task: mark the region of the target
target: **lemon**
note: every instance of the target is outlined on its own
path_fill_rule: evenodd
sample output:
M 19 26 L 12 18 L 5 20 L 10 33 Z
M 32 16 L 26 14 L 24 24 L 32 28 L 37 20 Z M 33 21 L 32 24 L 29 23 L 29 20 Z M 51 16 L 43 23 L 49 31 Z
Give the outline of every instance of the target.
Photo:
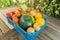
M 42 14 L 40 13 L 36 13 L 35 18 L 35 19 L 42 18 Z
M 45 20 L 42 18 L 38 18 L 37 20 L 36 18 L 36 23 L 38 23 L 38 25 L 43 26 L 45 24 Z

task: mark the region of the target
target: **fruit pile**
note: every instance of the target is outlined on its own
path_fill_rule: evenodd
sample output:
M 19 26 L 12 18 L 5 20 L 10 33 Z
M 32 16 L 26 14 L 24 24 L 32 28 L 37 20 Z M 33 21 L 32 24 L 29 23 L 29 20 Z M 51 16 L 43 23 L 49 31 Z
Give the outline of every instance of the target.
M 26 11 L 22 11 L 24 10 L 20 7 L 15 11 L 12 11 L 7 13 L 7 16 L 16 24 L 17 24 L 23 29 L 27 32 L 29 33 L 33 33 L 40 30 L 40 26 L 41 28 L 45 23 L 44 17 L 43 19 L 41 12 L 40 14 L 40 12 L 36 12 L 36 10 L 29 8 L 26 9 Z

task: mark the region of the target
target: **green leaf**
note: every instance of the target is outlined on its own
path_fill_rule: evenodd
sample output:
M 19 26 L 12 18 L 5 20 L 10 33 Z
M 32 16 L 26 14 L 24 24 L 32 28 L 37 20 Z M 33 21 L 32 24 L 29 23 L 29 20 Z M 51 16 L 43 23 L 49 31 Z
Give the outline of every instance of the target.
M 23 3 L 27 0 L 18 0 L 20 4 L 21 3 Z
M 24 4 L 22 6 L 21 4 L 21 8 L 24 10 L 22 11 L 27 11 L 25 10 L 29 7 L 25 4 Z
M 57 10 L 55 10 L 55 14 L 59 14 L 59 11 Z

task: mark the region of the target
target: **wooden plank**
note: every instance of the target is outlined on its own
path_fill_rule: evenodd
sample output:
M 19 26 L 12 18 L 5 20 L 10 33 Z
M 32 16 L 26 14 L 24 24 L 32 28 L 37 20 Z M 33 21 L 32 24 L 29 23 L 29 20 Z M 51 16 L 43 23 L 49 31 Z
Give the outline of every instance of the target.
M 47 26 L 58 32 L 60 32 L 59 29 L 60 31 L 60 26 L 58 26 L 50 22 L 48 22 Z M 53 26 L 53 27 L 52 28 L 52 26 Z
M 43 33 L 40 33 L 38 37 L 39 38 L 41 39 L 39 40 L 52 40 L 52 39 Z M 43 30 L 44 33 L 44 30 L 48 31 L 46 29 L 47 27 Z
M 57 38 L 60 38 L 60 34 L 59 36 L 60 33 L 48 27 L 46 29 L 49 33 Z
M 60 33 L 60 29 L 59 28 L 55 28 L 56 27 L 50 24 L 49 23 L 47 24 L 48 27 Z M 56 26 L 57 27 L 57 26 Z
M 44 18 L 48 17 L 46 18 L 48 18 L 48 22 L 47 26 L 52 29 L 58 32 L 60 32 L 59 29 L 60 31 L 60 20 L 57 20 L 56 18 L 43 14 Z
M 18 37 L 19 40 L 24 40 L 24 39 L 21 35 L 17 33 Z M 16 36 L 16 35 L 15 34 L 15 36 Z
M 59 38 L 57 38 L 57 36 L 55 38 L 54 35 L 51 32 L 49 32 L 49 30 L 52 31 L 54 33 L 55 33 L 53 29 L 50 30 L 50 28 L 46 27 L 43 32 L 40 34 L 40 36 L 38 36 L 38 40 L 56 40 L 57 39 L 58 40 Z M 11 39 L 12 40 L 14 39 L 15 40 L 15 38 L 18 39 L 18 40 L 21 39 L 21 37 L 20 34 L 18 34 L 18 32 L 16 32 L 16 30 L 10 30 L 9 32 L 5 34 L 6 39 Z M 47 29 L 49 29 L 48 32 Z M 53 35 L 52 37 L 51 35 Z M 8 36 L 9 38 L 7 38 Z M 22 40 L 24 39 L 22 38 Z M 47 32 L 46 31 L 47 31 Z M 18 36 L 17 35 L 18 35 Z M 12 37 L 11 36 L 12 36 Z M 11 38 L 10 37 L 11 37 Z M 16 37 L 17 37 L 17 38 Z
M 3 34 L 0 28 L 0 36 Z
M 8 31 L 9 31 L 9 29 L 0 18 L 0 28 L 2 31 L 4 33 Z
M 0 40 L 2 40 L 2 36 L 0 34 Z
M 2 35 L 4 39 L 1 40 L 7 39 L 6 40 L 10 39 L 11 40 L 24 40 L 24 38 L 14 29 L 11 30 L 6 33 Z M 36 40 L 41 40 L 38 38 L 36 38 Z
M 43 34 L 47 36 L 53 40 L 59 40 L 60 38 L 58 36 L 54 35 L 55 34 L 54 33 L 52 29 L 51 32 L 46 29 L 47 30 L 45 30 L 41 33 L 45 33 Z M 51 33 L 52 32 L 53 32 L 53 34 Z M 59 35 L 58 33 L 57 35 Z
M 43 14 L 43 16 L 48 18 L 49 19 L 48 23 L 53 26 L 55 27 L 52 27 L 56 29 L 57 32 L 57 29 L 60 33 L 59 29 L 60 31 L 60 20 L 57 20 L 56 18 Z M 48 27 L 50 27 L 49 25 Z
M 19 34 L 18 33 L 15 29 L 13 29 L 11 30 L 6 33 L 2 35 L 4 39 L 1 39 L 4 40 L 6 39 L 7 40 L 11 39 L 9 40 L 24 40 L 22 36 Z
M 41 36 L 43 40 L 52 40 L 52 39 L 48 37 L 43 33 L 42 32 L 39 36 L 41 40 Z
M 0 17 L 10 29 L 13 29 L 13 27 L 7 22 L 6 15 L 7 12 L 14 11 L 19 7 L 17 6 L 15 7 L 10 7 L 3 9 L 0 10 Z
M 8 22 L 6 18 L 6 16 L 4 16 L 1 12 L 0 14 L 0 18 L 5 24 L 5 26 L 6 24 L 8 28 L 9 27 L 10 29 L 14 29 L 13 28 Z
M 38 37 L 34 40 L 40 40 Z
M 43 38 L 43 36 L 39 36 L 37 37 L 41 40 L 45 40 L 47 39 Z
M 46 27 L 43 31 L 38 37 L 40 40 L 59 40 L 60 38 L 60 34 L 59 36 L 60 33 L 54 30 L 49 27 Z

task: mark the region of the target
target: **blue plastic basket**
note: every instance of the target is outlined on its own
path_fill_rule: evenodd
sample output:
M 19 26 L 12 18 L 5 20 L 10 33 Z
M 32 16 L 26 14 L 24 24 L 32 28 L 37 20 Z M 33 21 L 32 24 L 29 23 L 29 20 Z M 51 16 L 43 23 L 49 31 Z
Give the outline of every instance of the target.
M 43 30 L 45 28 L 48 21 L 48 18 L 45 18 L 45 24 L 41 27 L 39 31 L 35 32 L 32 34 L 25 31 L 19 26 L 17 24 L 13 23 L 13 22 L 10 18 L 6 16 L 8 23 L 14 27 L 18 33 L 22 35 L 23 36 L 25 40 L 35 40 L 35 39 Z

